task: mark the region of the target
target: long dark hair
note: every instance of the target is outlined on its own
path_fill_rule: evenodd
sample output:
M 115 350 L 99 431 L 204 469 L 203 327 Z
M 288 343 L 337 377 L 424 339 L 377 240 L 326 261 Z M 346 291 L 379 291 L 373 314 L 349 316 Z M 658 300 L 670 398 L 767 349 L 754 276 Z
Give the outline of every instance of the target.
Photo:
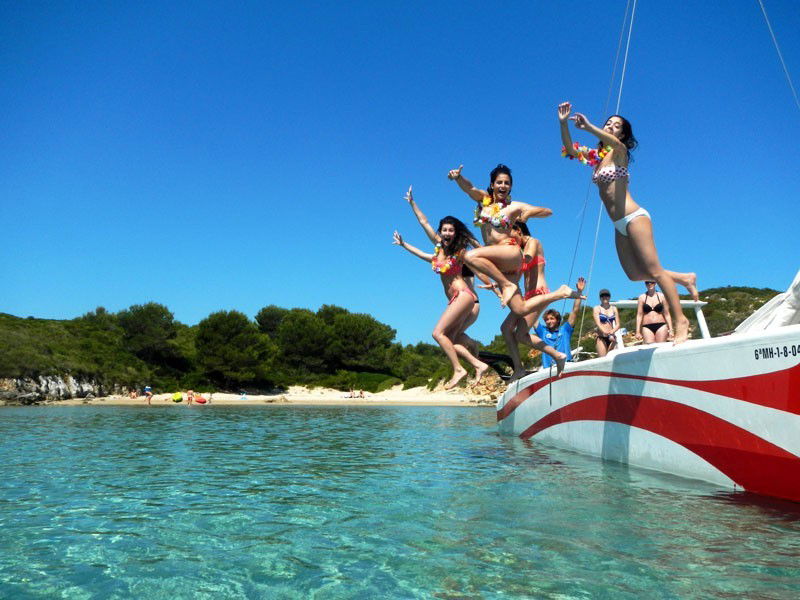
M 509 177 L 511 185 L 513 186 L 513 179 L 510 168 L 503 164 L 498 164 L 490 173 L 490 184 L 487 190 L 489 196 L 493 198 L 493 185 L 497 177 L 501 174 L 505 174 Z
M 524 236 L 531 237 L 531 234 L 528 227 L 526 223 L 522 221 L 516 221 L 512 227 L 518 229 Z
M 605 122 L 606 124 L 610 118 L 616 117 L 620 119 L 622 123 L 622 133 L 624 137 L 621 140 L 627 148 L 627 157 L 629 162 L 633 162 L 633 158 L 631 152 L 638 147 L 638 141 L 633 134 L 631 123 L 625 118 L 620 115 L 615 114 L 608 117 Z M 601 141 L 599 145 L 598 150 L 602 148 L 605 144 Z
M 474 238 L 469 231 L 465 224 L 457 218 L 449 215 L 441 219 L 437 231 L 441 235 L 442 226 L 446 224 L 452 225 L 455 229 L 455 234 L 450 244 L 446 247 L 442 244 L 442 249 L 446 256 L 453 256 L 468 246 Z

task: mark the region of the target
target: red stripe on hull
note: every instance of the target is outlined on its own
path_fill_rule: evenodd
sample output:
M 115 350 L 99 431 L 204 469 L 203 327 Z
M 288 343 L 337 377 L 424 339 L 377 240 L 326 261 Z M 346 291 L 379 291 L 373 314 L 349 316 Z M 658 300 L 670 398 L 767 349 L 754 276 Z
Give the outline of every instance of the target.
M 800 364 L 787 369 L 763 374 L 720 380 L 705 380 L 693 381 L 661 378 L 601 371 L 571 371 L 558 378 L 552 377 L 541 380 L 522 390 L 508 401 L 497 413 L 497 421 L 505 419 L 521 404 L 534 393 L 551 382 L 555 385 L 572 377 L 602 377 L 639 380 L 673 385 L 729 397 L 766 407 L 781 410 L 795 414 L 800 414 L 800 374 Z M 788 389 L 796 392 L 787 393 Z
M 704 459 L 747 491 L 800 502 L 800 458 L 745 430 L 703 411 L 675 402 L 657 398 L 626 395 L 593 396 L 552 412 L 529 427 L 519 435 L 522 439 L 527 439 L 548 428 L 561 423 L 580 421 L 611 421 L 643 429 L 666 438 Z

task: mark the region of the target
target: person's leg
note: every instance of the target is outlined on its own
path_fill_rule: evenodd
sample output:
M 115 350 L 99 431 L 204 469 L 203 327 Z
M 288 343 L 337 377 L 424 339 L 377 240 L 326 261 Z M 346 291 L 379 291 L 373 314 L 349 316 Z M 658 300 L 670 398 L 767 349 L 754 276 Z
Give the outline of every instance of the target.
M 642 328 L 642 333 L 643 343 L 648 345 L 656 342 L 656 336 L 650 328 L 643 325 Z
M 518 271 L 521 265 L 522 257 L 519 247 L 515 245 L 499 244 L 473 249 L 466 253 L 464 261 L 469 267 L 484 274 L 492 279 L 500 286 L 501 298 L 501 305 L 506 306 L 510 300 L 518 291 L 517 284 L 509 280 L 505 273 Z
M 514 381 L 525 375 L 525 370 L 522 365 L 521 359 L 519 354 L 517 333 L 518 327 L 521 321 L 524 328 L 524 320 L 512 312 L 510 312 L 501 325 L 501 332 L 505 341 L 508 353 L 512 360 L 514 370 L 510 381 Z
M 580 296 L 567 285 L 561 285 L 556 291 L 538 295 L 525 300 L 521 296 L 516 295 L 511 298 L 509 305 L 512 311 L 522 316 L 537 311 L 541 312 L 546 306 L 555 301 L 567 298 L 576 298 Z
M 665 322 L 664 325 L 658 329 L 655 333 L 655 341 L 660 343 L 661 342 L 666 342 L 668 338 L 668 328 Z
M 697 277 L 694 272 L 682 273 L 666 270 L 664 271 L 677 283 L 685 287 L 695 301 L 699 301 L 699 294 L 696 283 L 697 283 Z
M 658 258 L 653 236 L 652 224 L 649 217 L 639 217 L 630 222 L 627 229 L 628 237 L 622 236 L 617 231 L 617 238 L 623 238 L 622 242 L 625 252 L 636 255 L 637 260 L 644 269 L 644 273 L 639 273 L 640 277 L 634 280 L 650 279 L 655 280 L 659 285 L 669 305 L 673 317 L 675 328 L 675 344 L 683 343 L 688 337 L 689 322 L 683 313 L 675 284 L 672 278 L 662 267 Z M 618 251 L 621 245 L 618 243 Z M 620 258 L 622 263 L 622 254 Z
M 443 350 L 450 361 L 453 368 L 454 374 L 450 381 L 445 385 L 445 389 L 452 389 L 467 373 L 458 360 L 459 354 L 469 361 L 477 368 L 481 367 L 483 372 L 488 366 L 477 360 L 462 344 L 457 348 L 453 342 L 463 327 L 463 323 L 470 313 L 475 299 L 467 292 L 460 292 L 448 305 L 434 329 L 432 335 Z
M 598 357 L 603 357 L 607 355 L 609 349 L 606 338 L 605 338 L 598 334 L 596 346 L 596 349 Z

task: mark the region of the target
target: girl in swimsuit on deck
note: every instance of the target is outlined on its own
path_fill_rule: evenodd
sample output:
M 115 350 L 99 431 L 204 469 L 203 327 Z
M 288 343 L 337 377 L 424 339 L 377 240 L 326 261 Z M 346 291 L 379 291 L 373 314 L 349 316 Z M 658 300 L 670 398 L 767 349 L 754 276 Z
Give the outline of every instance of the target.
M 698 300 L 695 273 L 680 273 L 663 269 L 658 258 L 653 237 L 652 225 L 649 213 L 634 202 L 628 187 L 628 166 L 631 151 L 638 143 L 633 135 L 630 123 L 619 115 L 610 116 L 602 129 L 595 126 L 580 112 L 571 117 L 572 108 L 570 102 L 564 102 L 557 107 L 563 145 L 562 154 L 571 158 L 577 158 L 594 169 L 592 179 L 598 186 L 601 199 L 614 224 L 618 257 L 627 276 L 633 281 L 654 280 L 658 282 L 675 317 L 675 344 L 683 343 L 689 336 L 689 321 L 683 314 L 675 282 L 685 286 L 694 299 Z M 567 120 L 573 120 L 576 128 L 586 131 L 597 137 L 600 141 L 597 149 L 590 149 L 573 144 L 568 128 Z
M 467 373 L 458 360 L 459 354 L 476 368 L 476 383 L 489 367 L 477 358 L 458 342 L 459 336 L 463 333 L 465 321 L 470 318 L 477 299 L 475 292 L 469 287 L 462 275 L 463 258 L 470 236 L 466 226 L 456 218 L 448 216 L 439 221 L 438 240 L 433 253 L 426 253 L 405 242 L 400 234 L 395 230 L 393 243 L 400 246 L 421 259 L 431 263 L 434 273 L 439 274 L 449 302 L 432 334 L 450 361 L 454 372 L 453 376 L 445 385 L 445 389 L 452 389 Z
M 542 309 L 554 301 L 579 295 L 566 285 L 562 285 L 558 290 L 523 299 L 515 282 L 522 264 L 522 253 L 518 244 L 511 234 L 511 225 L 519 221 L 524 222 L 531 218 L 542 218 L 552 215 L 550 208 L 532 206 L 528 204 L 511 200 L 512 177 L 510 169 L 504 165 L 499 165 L 490 173 L 490 185 L 487 191 L 477 189 L 461 173 L 463 165 L 458 168 L 451 170 L 447 176 L 477 203 L 474 223 L 480 226 L 485 246 L 467 252 L 464 260 L 475 272 L 485 274 L 496 282 L 500 287 L 502 306 L 508 306 L 516 314 L 521 316 Z M 513 274 L 514 281 L 509 280 L 508 274 Z
M 645 281 L 647 292 L 639 296 L 636 321 L 636 338 L 644 340 L 644 344 L 649 344 L 667 341 L 672 328 L 672 321 L 668 305 L 664 304 L 662 297 L 656 290 L 656 281 Z
M 616 337 L 614 335 L 621 325 L 618 311 L 616 307 L 610 304 L 611 293 L 606 289 L 601 289 L 599 293 L 600 305 L 594 307 L 593 312 L 593 316 L 597 330 L 597 341 L 596 348 L 598 357 L 606 356 L 608 352 L 616 348 Z
M 556 363 L 558 374 L 563 370 L 567 356 L 546 344 L 535 334 L 530 333 L 530 329 L 539 317 L 540 310 L 536 310 L 524 316 L 519 316 L 511 311 L 501 325 L 501 331 L 506 342 L 506 346 L 515 369 L 510 381 L 518 379 L 526 374 L 518 350 L 518 343 L 525 344 L 551 356 Z M 512 226 L 512 234 L 522 250 L 523 259 L 520 271 L 523 277 L 524 300 L 550 292 L 545 279 L 545 259 L 541 242 L 537 239 L 532 237 L 526 224 L 519 221 Z

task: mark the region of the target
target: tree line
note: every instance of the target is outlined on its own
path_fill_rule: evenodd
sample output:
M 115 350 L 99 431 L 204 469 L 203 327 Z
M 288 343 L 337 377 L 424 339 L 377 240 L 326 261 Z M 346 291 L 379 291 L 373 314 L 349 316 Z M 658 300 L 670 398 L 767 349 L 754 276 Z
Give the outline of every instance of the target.
M 261 309 L 253 320 L 236 310 L 214 312 L 193 327 L 178 322 L 167 306 L 151 302 L 112 313 L 101 307 L 75 319 L 63 321 L 16 317 L 0 313 L 0 335 L 11 343 L 0 346 L 0 377 L 17 377 L 66 374 L 133 388 L 149 385 L 162 389 L 267 389 L 298 384 L 327 386 L 342 389 L 356 388 L 376 392 L 400 383 L 407 387 L 434 385 L 447 373 L 447 365 L 438 348 L 430 344 L 403 345 L 395 341 L 396 330 L 367 314 L 353 313 L 339 306 L 324 305 L 316 311 L 270 305 Z

